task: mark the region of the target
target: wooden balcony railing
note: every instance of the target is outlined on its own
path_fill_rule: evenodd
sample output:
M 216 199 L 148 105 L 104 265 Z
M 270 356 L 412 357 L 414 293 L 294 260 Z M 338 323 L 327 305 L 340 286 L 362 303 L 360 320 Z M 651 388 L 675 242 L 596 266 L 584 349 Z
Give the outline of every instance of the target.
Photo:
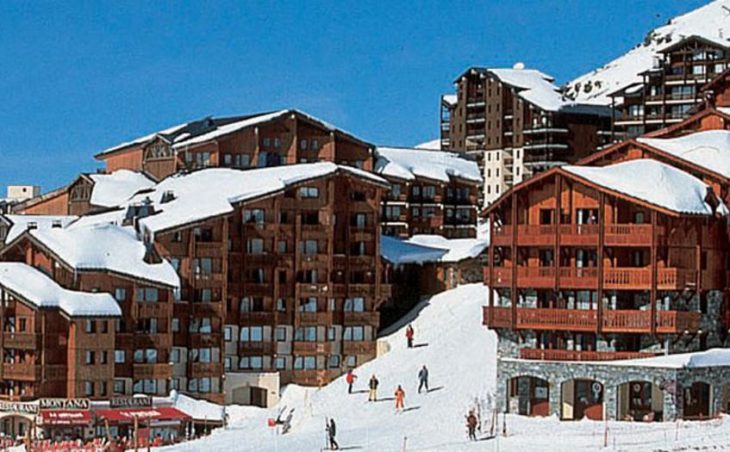
M 22 333 L 4 332 L 3 343 L 4 348 L 25 349 L 35 349 L 37 343 L 38 335 L 31 333 Z
M 631 268 L 627 267 L 610 267 L 603 270 L 603 280 L 605 289 L 650 289 L 652 277 L 650 267 Z M 596 289 L 598 285 L 598 271 L 596 267 L 561 267 L 560 272 L 560 286 L 565 288 L 586 289 Z M 537 267 L 517 266 L 517 287 L 540 288 L 554 287 L 556 274 L 554 266 Z M 657 290 L 681 290 L 694 284 L 697 273 L 693 271 L 675 268 L 659 268 L 657 272 Z M 512 267 L 495 267 L 491 283 L 492 287 L 510 287 L 512 283 Z M 485 280 L 489 282 L 489 272 L 487 267 L 484 274 Z
M 645 358 L 655 356 L 655 354 L 642 352 L 608 351 L 583 351 L 550 349 L 534 349 L 524 348 L 520 350 L 520 358 L 524 359 L 539 360 L 570 361 L 606 361 Z
M 582 331 L 588 332 L 597 331 L 598 323 L 598 314 L 596 310 L 563 309 L 551 308 L 518 308 L 516 325 L 512 325 L 512 309 L 508 307 L 497 307 L 491 308 L 493 319 L 489 319 L 490 307 L 484 307 L 483 314 L 483 324 L 492 328 L 511 328 L 518 329 L 541 330 Z M 602 331 L 616 333 L 650 333 L 652 326 L 651 312 L 642 310 L 607 310 L 603 311 Z M 666 334 L 679 334 L 686 331 L 695 333 L 699 328 L 701 315 L 697 312 L 675 311 L 657 311 L 656 320 L 656 332 Z
M 605 246 L 650 246 L 652 226 L 648 224 L 607 224 L 604 228 L 604 238 Z M 598 245 L 599 224 L 560 224 L 560 236 L 561 244 L 569 246 L 580 245 Z M 555 244 L 556 232 L 556 225 L 518 225 L 518 245 L 523 246 L 547 246 Z M 495 245 L 502 246 L 510 244 L 512 239 L 512 225 L 504 225 L 494 229 L 493 235 Z M 665 235 L 665 228 L 658 225 L 656 231 L 658 239 Z

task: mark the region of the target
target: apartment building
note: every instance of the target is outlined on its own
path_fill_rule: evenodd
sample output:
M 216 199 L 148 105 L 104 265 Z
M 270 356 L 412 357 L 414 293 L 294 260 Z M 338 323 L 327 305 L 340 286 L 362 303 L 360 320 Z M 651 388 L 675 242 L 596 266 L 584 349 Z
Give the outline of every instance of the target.
M 655 131 L 680 122 L 692 114 L 695 108 L 708 99 L 708 93 L 703 91 L 702 87 L 727 70 L 730 59 L 729 48 L 727 40 L 698 36 L 689 36 L 659 50 L 659 56 L 655 58 L 653 67 L 639 74 L 641 80 L 626 86 L 610 94 L 614 109 L 613 128 L 616 133 L 632 137 Z M 724 96 L 710 96 L 716 97 L 721 103 L 725 101 Z M 717 80 L 719 87 L 721 79 Z
M 176 172 L 211 167 L 225 167 L 243 169 L 269 167 L 290 164 L 329 161 L 368 170 L 372 169 L 372 150 L 373 146 L 340 129 L 298 110 L 288 109 L 273 112 L 222 118 L 210 117 L 182 124 L 141 137 L 104 150 L 94 157 L 104 163 L 108 173 L 121 169 L 143 172 L 158 181 Z
M 390 189 L 383 199 L 381 221 L 383 234 L 405 238 L 420 234 L 435 234 L 450 238 L 463 238 L 476 237 L 478 201 L 478 193 L 482 178 L 476 163 L 455 153 L 419 149 L 384 147 L 377 147 L 376 154 L 375 172 L 390 183 Z
M 171 372 L 169 354 L 172 340 L 170 318 L 174 290 L 179 286 L 179 279 L 173 268 L 136 239 L 134 231 L 110 224 L 53 226 L 49 228 L 39 228 L 30 221 L 22 232 L 13 231 L 13 237 L 0 251 L 0 258 L 14 268 L 29 268 L 40 276 L 29 275 L 27 280 L 16 280 L 32 293 L 19 294 L 32 302 L 33 291 L 43 288 L 37 280 L 48 280 L 45 285 L 53 287 L 53 293 L 71 294 L 80 299 L 71 315 L 84 317 L 87 311 L 94 315 L 101 305 L 106 312 L 113 312 L 113 319 L 91 319 L 69 326 L 72 333 L 79 335 L 74 343 L 69 336 L 61 342 L 52 339 L 42 340 L 35 336 L 30 344 L 36 361 L 47 358 L 47 363 L 55 365 L 57 386 L 42 393 L 44 397 L 85 397 L 95 399 L 108 399 L 115 395 L 129 395 L 139 393 L 164 396 L 169 390 Z M 20 319 L 30 315 L 28 310 L 15 312 L 19 322 L 36 324 L 40 332 L 61 334 L 64 330 L 44 323 L 45 315 L 42 308 L 33 321 Z M 75 346 L 82 350 L 66 359 L 55 348 L 73 351 Z M 55 323 L 66 314 L 54 314 Z M 41 292 L 37 302 L 45 301 Z M 35 393 L 29 393 L 28 397 L 39 396 Z
M 472 67 L 459 76 L 455 83 L 457 93 L 455 103 L 442 101 L 442 116 L 449 110 L 448 150 L 466 153 L 476 160 L 483 172 L 484 183 L 482 196 L 484 205 L 488 205 L 513 185 L 551 167 L 575 161 L 610 142 L 610 107 L 576 103 L 565 98 L 561 93 L 551 77 L 537 70 L 525 68 L 521 63 L 510 69 L 499 69 Z

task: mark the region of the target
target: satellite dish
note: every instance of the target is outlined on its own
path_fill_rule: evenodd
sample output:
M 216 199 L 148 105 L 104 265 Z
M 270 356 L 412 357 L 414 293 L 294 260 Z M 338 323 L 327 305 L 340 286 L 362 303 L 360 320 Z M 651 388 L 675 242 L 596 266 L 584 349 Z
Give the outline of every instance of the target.
M 521 70 L 525 69 L 525 64 L 522 62 L 517 62 L 513 65 L 513 69 L 517 70 Z

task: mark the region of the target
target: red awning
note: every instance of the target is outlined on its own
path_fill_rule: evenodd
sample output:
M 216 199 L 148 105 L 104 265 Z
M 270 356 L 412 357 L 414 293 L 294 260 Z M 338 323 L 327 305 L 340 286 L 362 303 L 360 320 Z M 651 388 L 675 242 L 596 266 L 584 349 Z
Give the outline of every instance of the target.
M 112 422 L 129 423 L 133 423 L 135 416 L 142 421 L 149 420 L 189 420 L 192 418 L 183 412 L 173 407 L 161 407 L 153 408 L 116 409 L 103 409 L 95 410 L 97 417 L 102 420 L 106 419 Z
M 67 426 L 90 425 L 92 421 L 91 413 L 87 410 L 43 410 L 40 412 L 42 419 L 42 425 L 47 426 Z

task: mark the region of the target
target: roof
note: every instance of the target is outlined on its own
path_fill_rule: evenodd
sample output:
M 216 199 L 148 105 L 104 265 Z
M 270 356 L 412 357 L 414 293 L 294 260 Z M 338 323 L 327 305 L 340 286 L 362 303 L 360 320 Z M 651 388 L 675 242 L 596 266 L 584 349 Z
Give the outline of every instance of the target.
M 48 229 L 54 227 L 64 227 L 79 218 L 75 216 L 38 215 L 30 215 L 8 214 L 0 216 L 8 220 L 11 226 L 5 239 L 5 243 L 9 243 L 15 239 L 25 231 L 33 224 L 37 229 Z
M 121 316 L 121 309 L 116 301 L 110 294 L 102 293 L 90 293 L 73 291 L 63 288 L 50 278 L 40 271 L 24 263 L 10 262 L 0 262 L 0 285 L 38 308 L 58 308 L 71 317 L 84 316 Z
M 91 205 L 106 207 L 116 206 L 124 202 L 139 190 L 149 188 L 153 186 L 155 182 L 142 173 L 122 169 L 108 174 L 91 174 L 88 176 L 94 183 L 90 201 Z
M 418 176 L 446 183 L 455 178 L 475 183 L 481 183 L 482 179 L 477 163 L 462 157 L 458 154 L 454 153 L 421 149 L 380 147 L 376 148 L 377 158 L 374 171 L 382 176 L 391 177 L 407 180 L 415 180 Z
M 457 104 L 458 100 L 458 96 L 455 94 L 445 94 L 441 96 L 442 102 L 443 102 L 451 107 L 455 106 Z
M 415 146 L 416 149 L 429 150 L 441 150 L 441 139 L 436 138 L 432 140 L 420 143 Z
M 683 171 L 659 161 L 651 159 L 638 159 L 600 167 L 574 166 L 562 166 L 560 170 L 612 191 L 624 194 L 632 198 L 644 201 L 667 210 L 682 214 L 707 215 L 714 215 L 715 210 L 707 201 L 707 195 L 712 189 L 699 179 Z M 724 215 L 728 213 L 726 206 L 720 202 L 718 212 Z
M 724 130 L 709 130 L 674 138 L 653 138 L 639 137 L 635 141 L 642 143 L 723 176 L 730 179 L 730 131 Z
M 477 238 L 465 239 L 448 239 L 439 235 L 415 235 L 405 240 L 393 237 L 381 236 L 381 256 L 388 261 L 396 265 L 434 263 L 456 263 L 463 260 L 478 257 L 487 247 L 490 240 Z
M 647 34 L 644 42 L 603 66 L 574 79 L 567 84 L 568 94 L 577 101 L 606 105 L 610 105 L 612 99 L 607 95 L 635 82 L 640 82 L 642 78 L 639 74 L 653 67 L 655 59 L 663 49 L 674 45 L 685 37 L 700 36 L 710 41 L 728 44 L 727 38 L 730 34 L 730 22 L 726 8 L 730 8 L 730 0 L 715 0 L 701 7 L 672 19 L 666 25 L 656 28 Z
M 94 157 L 102 158 L 106 155 L 122 151 L 149 143 L 156 139 L 161 139 L 171 144 L 173 148 L 177 149 L 210 142 L 251 127 L 257 126 L 290 115 L 295 115 L 304 120 L 311 122 L 336 134 L 340 137 L 371 147 L 372 145 L 333 125 L 301 111 L 294 109 L 285 109 L 277 111 L 221 118 L 209 117 L 175 126 L 137 138 L 101 151 Z
M 257 169 L 241 170 L 225 168 L 211 168 L 184 174 L 176 174 L 163 180 L 147 192 L 136 195 L 126 203 L 126 207 L 146 203 L 150 203 L 156 213 L 138 220 L 139 225 L 153 234 L 203 221 L 207 219 L 232 213 L 237 204 L 280 193 L 292 185 L 319 178 L 342 174 L 348 175 L 369 183 L 389 187 L 388 182 L 377 175 L 361 170 L 329 162 L 309 163 Z M 98 217 L 107 223 L 112 215 Z M 163 196 L 171 196 L 175 198 L 163 203 Z
M 70 267 L 78 271 L 87 271 L 96 270 L 107 271 L 176 288 L 180 286 L 179 276 L 169 262 L 163 260 L 159 263 L 145 263 L 146 245 L 138 239 L 132 227 L 122 227 L 111 224 L 100 224 L 81 226 L 72 224 L 65 228 L 55 228 L 30 230 L 26 233 L 49 250 Z
M 581 114 L 591 114 L 605 116 L 611 116 L 611 111 L 607 106 L 579 103 L 564 96 L 560 89 L 554 82 L 554 78 L 538 70 L 524 68 L 518 64 L 513 68 L 509 69 L 501 68 L 471 68 L 470 70 L 495 77 L 503 83 L 516 89 L 518 96 L 527 102 L 545 111 Z

